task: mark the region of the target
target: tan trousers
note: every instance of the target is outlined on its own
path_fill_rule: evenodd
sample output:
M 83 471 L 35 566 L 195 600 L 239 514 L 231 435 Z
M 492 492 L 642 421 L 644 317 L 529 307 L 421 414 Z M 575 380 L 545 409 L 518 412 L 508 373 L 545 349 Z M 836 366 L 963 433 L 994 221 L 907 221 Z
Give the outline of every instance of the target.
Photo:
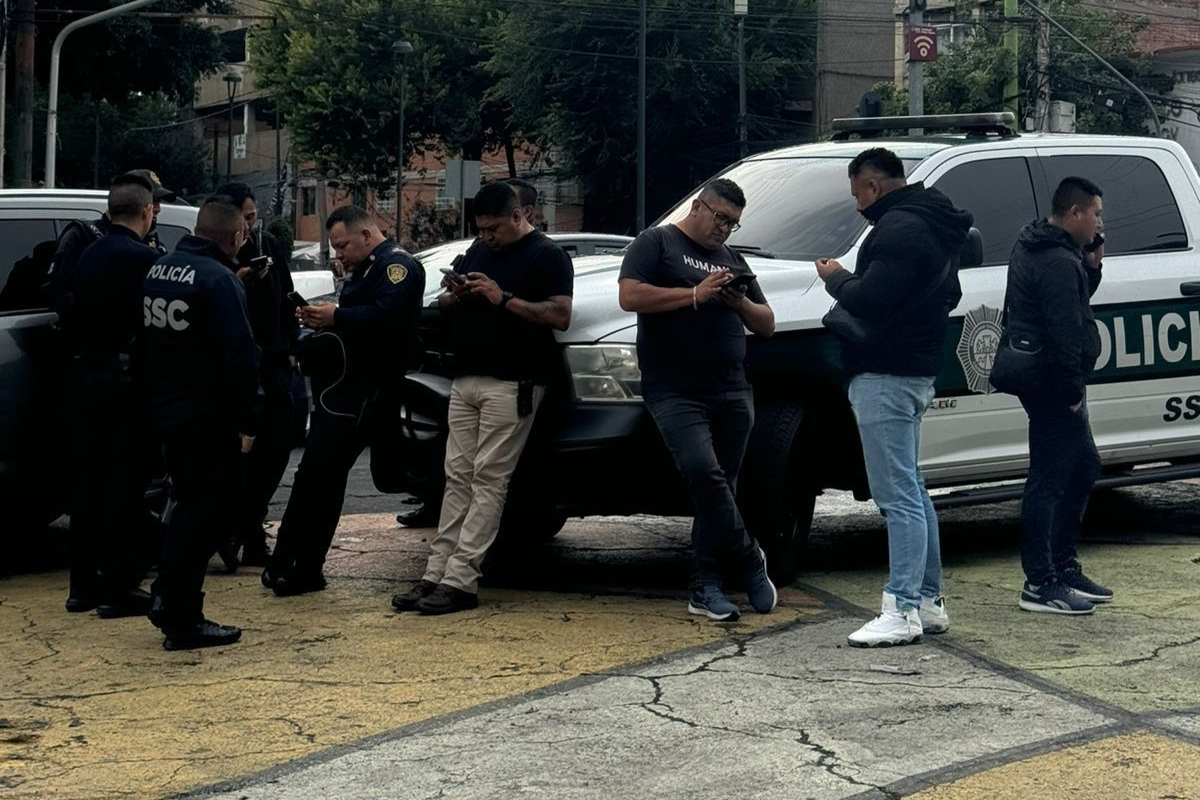
M 445 464 L 446 484 L 437 535 L 432 544 L 424 579 L 475 593 L 483 558 L 497 535 L 510 480 L 529 435 L 537 410 L 545 394 L 545 386 L 534 386 L 533 413 L 523 417 L 517 415 L 518 383 L 482 376 L 467 376 L 454 379 L 449 403 L 448 430 Z

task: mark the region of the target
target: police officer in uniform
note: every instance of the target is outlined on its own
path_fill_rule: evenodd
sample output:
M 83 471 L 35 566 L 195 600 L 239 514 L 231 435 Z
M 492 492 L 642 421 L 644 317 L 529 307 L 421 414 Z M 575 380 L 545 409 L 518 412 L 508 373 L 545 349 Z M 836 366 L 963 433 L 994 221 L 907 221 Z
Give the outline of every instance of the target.
M 147 564 L 139 534 L 146 477 L 143 448 L 147 433 L 141 393 L 134 384 L 131 363 L 131 345 L 141 326 L 142 282 L 158 256 L 142 242 L 152 223 L 152 184 L 140 176 L 127 174 L 114 179 L 109 191 L 106 218 L 107 234 L 84 250 L 75 267 L 74 312 L 67 331 L 78 345 L 68 375 L 67 407 L 75 453 L 76 483 L 70 518 L 70 587 L 66 610 L 81 613 L 97 607 L 99 616 L 106 618 L 146 615 L 151 596 L 138 588 Z
M 316 330 L 310 351 L 302 353 L 302 365 L 312 378 L 316 402 L 303 459 L 298 467 L 269 568 L 263 572 L 262 581 L 280 597 L 321 590 L 326 584 L 322 569 L 343 505 L 348 473 L 367 444 L 367 422 L 374 405 L 400 382 L 406 362 L 417 346 L 416 329 L 426 280 L 422 267 L 393 241 L 384 237 L 365 211 L 352 205 L 335 209 L 326 222 L 330 242 L 349 273 L 337 304 L 306 305 L 297 311 L 302 324 Z M 322 366 L 313 363 L 318 360 L 329 362 Z
M 139 353 L 144 360 L 151 405 L 151 421 L 162 443 L 177 502 L 160 558 L 159 575 L 153 586 L 154 604 L 149 617 L 165 633 L 164 648 L 174 650 L 223 645 L 237 641 L 242 631 L 204 619 L 202 586 L 208 561 L 234 523 L 239 452 L 250 451 L 257 422 L 258 352 L 248 320 L 245 293 L 236 273 L 236 255 L 243 245 L 245 228 L 240 209 L 225 196 L 208 199 L 198 213 L 194 236 L 184 236 L 175 251 L 152 266 L 143 285 L 143 325 Z
M 144 243 L 157 252 L 161 256 L 168 255 L 168 248 L 161 242 L 157 229 L 157 223 L 162 203 L 174 203 L 177 199 L 176 193 L 164 187 L 156 173 L 148 169 L 132 169 L 128 174 L 140 176 L 150 181 L 154 187 L 153 198 L 153 220 L 151 228 L 144 239 Z
M 254 448 L 244 459 L 238 526 L 233 539 L 219 551 L 228 569 L 235 569 L 239 561 L 237 553 L 241 547 L 240 564 L 267 567 L 269 554 L 263 524 L 270 502 L 286 470 L 292 444 L 293 405 L 291 387 L 294 371 L 294 356 L 299 330 L 294 306 L 287 296 L 294 288 L 285 250 L 277 238 L 262 229 L 258 219 L 256 201 L 250 185 L 232 181 L 217 188 L 217 194 L 230 197 L 242 212 L 246 228 L 246 241 L 237 255 L 238 272 L 246 291 L 249 316 L 255 339 L 261 350 L 260 379 L 263 406 L 261 424 Z

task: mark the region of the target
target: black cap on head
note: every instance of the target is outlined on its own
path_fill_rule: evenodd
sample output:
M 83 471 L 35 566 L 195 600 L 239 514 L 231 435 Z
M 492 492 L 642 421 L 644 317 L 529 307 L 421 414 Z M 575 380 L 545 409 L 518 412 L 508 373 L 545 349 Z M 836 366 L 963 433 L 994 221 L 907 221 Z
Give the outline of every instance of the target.
M 154 171 L 147 169 L 137 169 L 128 171 L 127 175 L 134 175 L 150 181 L 153 186 L 153 198 L 155 202 L 165 202 L 169 203 L 174 202 L 177 198 L 176 193 L 164 187 L 157 175 Z

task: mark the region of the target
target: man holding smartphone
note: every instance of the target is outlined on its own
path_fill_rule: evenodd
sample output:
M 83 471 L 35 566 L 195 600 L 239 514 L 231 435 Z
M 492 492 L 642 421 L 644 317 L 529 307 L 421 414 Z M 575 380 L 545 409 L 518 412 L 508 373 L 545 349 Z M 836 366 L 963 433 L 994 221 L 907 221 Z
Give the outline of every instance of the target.
M 696 559 L 688 611 L 719 622 L 737 620 L 741 611 L 723 592 L 722 577 L 728 571 L 745 580 L 750 604 L 758 613 L 769 613 L 777 603 L 777 592 L 767 573 L 766 555 L 748 535 L 736 502 L 736 482 L 754 419 L 753 395 L 745 374 L 746 330 L 765 337 L 774 333 L 774 314 L 741 254 L 724 244 L 738 227 L 746 201 L 740 186 L 727 179 L 715 179 L 700 189 L 685 219 L 646 230 L 628 248 L 620 271 L 619 294 L 621 308 L 638 314 L 638 354 L 644 400 L 686 482 L 695 510 L 691 537 Z
M 250 186 L 241 182 L 231 182 L 218 187 L 217 194 L 230 197 L 243 213 L 245 242 L 237 255 L 237 274 L 245 288 L 249 317 L 255 339 L 261 350 L 260 375 L 262 418 L 255 446 L 243 459 L 243 474 L 237 527 L 218 551 L 227 569 L 234 570 L 241 563 L 252 566 L 267 566 L 269 555 L 263 523 L 271 500 L 286 470 L 292 444 L 293 401 L 291 392 L 299 327 L 294 315 L 294 307 L 287 295 L 294 287 L 283 245 L 259 224 L 255 197 Z

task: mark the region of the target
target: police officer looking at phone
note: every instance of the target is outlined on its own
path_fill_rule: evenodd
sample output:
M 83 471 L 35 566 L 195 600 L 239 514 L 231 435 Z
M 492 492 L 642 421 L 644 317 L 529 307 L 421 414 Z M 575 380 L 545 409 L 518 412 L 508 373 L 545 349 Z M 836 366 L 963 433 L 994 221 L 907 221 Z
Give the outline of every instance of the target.
M 241 211 L 245 224 L 245 242 L 237 255 L 238 275 L 245 287 L 249 317 L 255 340 L 261 349 L 260 374 L 262 417 L 254 447 L 244 458 L 240 519 L 232 539 L 224 543 L 219 552 L 227 568 L 233 570 L 239 564 L 266 567 L 269 555 L 263 523 L 270 502 L 286 470 L 291 449 L 293 406 L 291 387 L 294 371 L 294 355 L 299 331 L 294 305 L 288 297 L 294 286 L 283 245 L 259 224 L 256 201 L 250 185 L 232 181 L 219 187 L 216 194 L 228 196 Z
M 316 331 L 309 349 L 302 354 L 302 365 L 312 379 L 315 404 L 305 448 L 280 527 L 276 547 L 261 581 L 281 597 L 325 589 L 323 567 L 343 506 L 348 473 L 368 443 L 370 416 L 403 378 L 405 367 L 418 347 L 416 328 L 426 281 L 422 266 L 392 240 L 384 237 L 366 211 L 353 205 L 335 209 L 326 222 L 331 246 L 350 272 L 337 303 L 309 304 L 301 298 L 297 315 L 302 324 Z
M 115 178 L 108 193 L 106 235 L 84 249 L 74 268 L 74 313 L 70 321 L 79 349 L 70 366 L 66 394 L 77 479 L 70 514 L 70 584 L 67 611 L 82 612 L 97 608 L 102 618 L 146 615 L 151 596 L 138 588 L 147 566 L 141 537 L 142 505 L 147 478 L 143 447 L 147 437 L 141 392 L 134 382 L 131 359 L 133 341 L 141 327 L 142 282 L 158 256 L 142 242 L 152 224 L 152 184 L 146 179 L 129 173 Z
M 174 650 L 223 645 L 238 641 L 240 629 L 207 621 L 203 614 L 203 584 L 208 561 L 235 522 L 238 457 L 251 449 L 257 425 L 258 351 L 247 315 L 245 292 L 236 274 L 236 255 L 244 244 L 245 228 L 241 210 L 227 196 L 209 198 L 199 210 L 194 235 L 185 236 L 171 255 L 159 259 L 150 269 L 143 285 L 142 331 L 138 347 L 150 394 L 151 420 L 162 445 L 177 502 L 162 550 L 150 618 L 165 634 L 164 648 Z

